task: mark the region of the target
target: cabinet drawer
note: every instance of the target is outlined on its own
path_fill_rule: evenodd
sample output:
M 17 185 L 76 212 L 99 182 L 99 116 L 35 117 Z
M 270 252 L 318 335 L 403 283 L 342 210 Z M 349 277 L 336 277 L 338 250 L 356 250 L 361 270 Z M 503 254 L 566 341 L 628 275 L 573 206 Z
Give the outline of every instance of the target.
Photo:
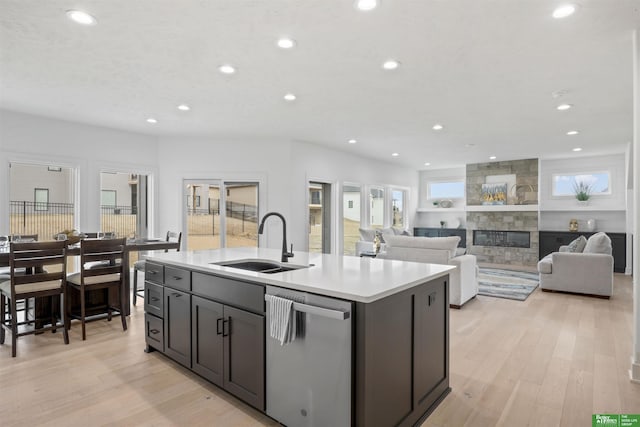
M 263 285 L 250 283 L 221 277 L 193 272 L 193 293 L 227 304 L 252 311 L 259 314 L 264 314 L 264 296 L 265 290 Z
M 164 266 L 149 261 L 145 261 L 145 281 L 149 281 L 160 284 L 164 283 Z
M 187 291 L 191 291 L 191 272 L 188 270 L 170 267 L 165 267 L 164 282 L 167 286 L 171 286 L 173 288 L 182 290 Z
M 145 315 L 145 322 L 146 336 L 145 340 L 147 344 L 157 350 L 164 352 L 164 341 L 163 320 L 151 314 L 147 313 Z
M 164 290 L 163 286 L 151 283 L 152 282 L 145 281 L 144 300 L 144 307 L 146 313 L 150 313 L 160 318 L 164 317 L 163 316 L 164 310 L 163 311 L 164 303 Z

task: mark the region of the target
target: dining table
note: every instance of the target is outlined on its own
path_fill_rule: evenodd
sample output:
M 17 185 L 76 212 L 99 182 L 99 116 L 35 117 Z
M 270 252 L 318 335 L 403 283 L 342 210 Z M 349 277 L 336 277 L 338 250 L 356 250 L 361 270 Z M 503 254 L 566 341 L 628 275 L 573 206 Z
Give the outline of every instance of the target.
M 143 238 L 141 239 L 127 239 L 125 245 L 123 259 L 123 264 L 129 266 L 129 253 L 134 252 L 164 250 L 179 250 L 179 242 L 169 242 L 164 239 L 157 238 Z M 49 305 L 49 299 L 43 297 L 42 301 L 36 300 L 32 306 L 34 311 L 31 315 L 38 319 L 48 319 L 51 308 Z M 126 298 L 125 314 L 129 316 L 131 307 L 130 282 L 130 274 L 125 274 L 124 281 L 125 294 Z M 0 267 L 9 266 L 10 260 L 10 249 L 9 245 L 0 246 Z M 96 290 L 95 294 L 88 297 L 89 300 L 94 300 L 97 304 L 104 301 L 106 298 L 110 299 L 117 298 L 116 294 L 109 298 L 102 291 L 104 290 Z M 80 256 L 80 243 L 72 243 L 67 247 L 66 256 Z M 70 298 L 70 304 L 72 308 L 75 305 L 74 298 Z

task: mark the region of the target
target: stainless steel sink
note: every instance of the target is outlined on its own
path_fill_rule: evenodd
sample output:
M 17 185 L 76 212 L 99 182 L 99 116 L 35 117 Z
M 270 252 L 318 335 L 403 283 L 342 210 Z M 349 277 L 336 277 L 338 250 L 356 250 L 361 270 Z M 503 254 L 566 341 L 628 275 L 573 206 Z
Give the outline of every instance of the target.
M 284 263 L 279 263 L 274 261 L 257 259 L 242 259 L 233 261 L 213 262 L 212 264 L 227 267 L 268 274 L 272 274 L 306 268 L 313 266 L 313 264 L 309 265 L 299 265 Z

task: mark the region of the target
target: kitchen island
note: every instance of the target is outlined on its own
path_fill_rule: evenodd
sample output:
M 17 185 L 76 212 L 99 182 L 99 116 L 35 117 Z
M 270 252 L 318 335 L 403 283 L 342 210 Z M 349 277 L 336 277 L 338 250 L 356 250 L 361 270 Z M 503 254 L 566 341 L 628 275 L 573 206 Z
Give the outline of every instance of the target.
M 424 419 L 449 392 L 449 322 L 448 275 L 453 266 L 299 252 L 287 263 L 279 263 L 281 251 L 255 248 L 230 248 L 221 250 L 148 254 L 145 272 L 145 314 L 147 351 L 157 350 L 286 425 L 343 425 L 376 426 L 414 425 Z M 298 337 L 293 343 L 282 346 L 269 336 L 268 304 L 273 294 L 293 298 L 302 314 Z M 254 265 L 256 260 L 267 261 L 292 269 L 271 274 L 235 268 Z M 244 263 L 228 266 L 219 265 L 239 261 Z

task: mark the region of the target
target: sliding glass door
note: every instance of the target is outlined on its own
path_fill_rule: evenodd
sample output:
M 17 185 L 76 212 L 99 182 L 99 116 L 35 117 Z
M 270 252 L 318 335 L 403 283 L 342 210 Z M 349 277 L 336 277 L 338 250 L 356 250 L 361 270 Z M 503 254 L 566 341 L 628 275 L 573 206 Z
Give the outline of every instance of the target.
M 228 182 L 220 180 L 184 180 L 184 215 L 186 219 L 186 244 L 188 250 L 216 249 L 226 247 L 237 247 L 248 246 L 257 247 L 258 243 L 257 225 L 258 217 L 258 190 L 259 186 L 257 182 Z

